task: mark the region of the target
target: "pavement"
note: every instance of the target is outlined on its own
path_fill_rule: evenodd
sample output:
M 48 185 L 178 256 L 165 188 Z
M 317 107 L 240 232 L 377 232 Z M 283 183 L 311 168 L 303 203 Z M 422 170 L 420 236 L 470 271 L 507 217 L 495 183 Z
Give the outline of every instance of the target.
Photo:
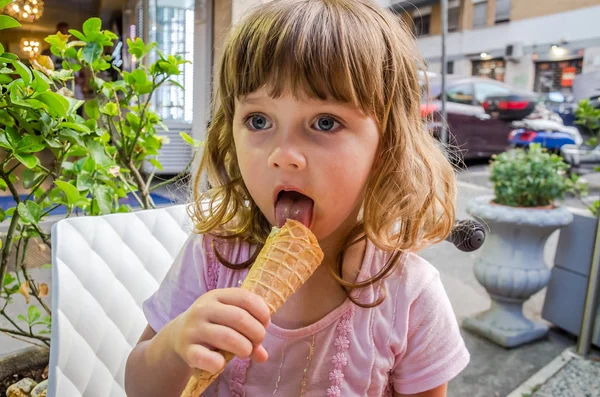
M 547 337 L 542 340 L 513 349 L 505 349 L 466 331 L 461 331 L 471 355 L 471 361 L 467 368 L 449 384 L 448 396 L 491 397 L 527 397 L 532 394 L 537 397 L 559 396 L 566 397 L 600 396 L 597 387 L 600 377 L 600 365 L 593 361 L 572 358 L 564 359 L 564 353 L 572 350 L 576 343 L 576 338 L 552 327 Z M 483 287 L 477 281 L 473 273 L 473 266 L 479 252 L 463 253 L 449 243 L 443 242 L 419 253 L 437 267 L 459 322 L 463 321 L 466 317 L 487 309 L 491 302 Z M 465 210 L 468 200 L 478 196 L 492 194 L 487 178 L 486 164 L 474 164 L 466 171 L 458 174 L 459 186 L 457 216 L 460 220 L 469 217 Z M 542 321 L 541 312 L 544 299 L 544 289 L 524 304 L 525 315 L 534 320 Z M 28 346 L 0 333 L 0 355 Z M 551 266 L 558 238 L 558 232 L 551 236 L 545 249 L 546 262 Z M 163 194 L 171 194 L 182 198 L 186 192 L 178 187 L 164 189 Z M 34 276 L 49 283 L 49 269 L 41 269 Z M 17 303 L 12 309 L 16 312 L 24 308 L 24 301 L 20 295 L 16 297 Z M 583 207 L 581 202 L 574 199 L 569 205 Z M 584 394 L 560 394 L 566 389 Z M 565 364 L 558 368 L 551 365 L 558 361 Z M 600 174 L 597 175 L 598 188 L 600 192 Z M 7 326 L 0 318 L 0 327 Z

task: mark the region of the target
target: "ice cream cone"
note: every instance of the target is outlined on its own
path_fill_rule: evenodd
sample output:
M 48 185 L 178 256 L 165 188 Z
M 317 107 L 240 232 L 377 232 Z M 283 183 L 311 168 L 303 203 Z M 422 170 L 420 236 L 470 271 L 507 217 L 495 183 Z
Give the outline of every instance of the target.
M 288 220 L 280 230 L 274 229 L 250 270 L 241 287 L 255 293 L 264 298 L 272 314 L 280 308 L 290 296 L 304 284 L 320 264 L 324 255 L 318 244 L 317 240 L 310 230 L 301 223 L 294 220 Z M 224 370 L 227 363 L 235 357 L 231 352 L 219 351 L 225 358 L 226 364 L 218 373 L 212 374 L 202 370 L 195 370 L 186 387 L 180 397 L 198 397 Z

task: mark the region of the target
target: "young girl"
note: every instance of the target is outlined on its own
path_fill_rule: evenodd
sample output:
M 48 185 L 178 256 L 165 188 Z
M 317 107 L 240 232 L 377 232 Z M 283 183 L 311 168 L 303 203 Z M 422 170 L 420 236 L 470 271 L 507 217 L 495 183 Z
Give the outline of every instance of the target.
M 194 367 L 216 372 L 225 364 L 217 349 L 227 350 L 238 356 L 203 395 L 208 396 L 424 396 L 446 396 L 446 383 L 466 367 L 469 357 L 437 270 L 413 252 L 446 238 L 453 226 L 455 190 L 453 170 L 422 122 L 417 67 L 420 63 L 413 39 L 397 17 L 366 0 L 277 0 L 264 4 L 233 29 L 225 45 L 218 78 L 220 95 L 206 139 L 204 155 L 194 188 L 196 233 L 191 235 L 158 290 L 143 304 L 148 326 L 127 361 L 126 389 L 129 396 L 179 396 Z M 288 217 L 302 222 L 313 230 L 326 256 L 316 273 L 271 317 L 262 298 L 238 288 L 273 225 L 281 226 Z M 208 187 L 200 189 L 204 174 L 208 179 Z

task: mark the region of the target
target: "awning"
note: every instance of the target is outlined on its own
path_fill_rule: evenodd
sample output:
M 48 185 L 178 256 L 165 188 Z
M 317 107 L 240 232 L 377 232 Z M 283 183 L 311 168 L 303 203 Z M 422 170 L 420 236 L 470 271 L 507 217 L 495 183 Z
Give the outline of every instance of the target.
M 401 13 L 407 11 L 411 11 L 419 8 L 433 5 L 438 4 L 441 0 L 403 0 L 397 2 L 389 7 L 396 13 Z

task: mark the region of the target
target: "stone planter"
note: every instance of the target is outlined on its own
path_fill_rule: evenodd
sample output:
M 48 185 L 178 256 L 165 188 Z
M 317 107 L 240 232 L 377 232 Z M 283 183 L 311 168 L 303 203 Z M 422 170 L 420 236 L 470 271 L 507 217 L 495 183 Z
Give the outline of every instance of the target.
M 522 308 L 524 302 L 547 285 L 550 272 L 544 260 L 544 246 L 549 236 L 556 230 L 571 223 L 573 218 L 572 214 L 565 208 L 540 209 L 516 208 L 492 204 L 493 196 L 477 197 L 468 204 L 467 212 L 483 221 L 489 228 L 489 233 L 475 265 L 475 274 L 477 279 L 485 288 L 492 300 L 491 309 L 464 320 L 463 327 L 492 341 L 503 347 L 515 347 L 544 337 L 549 329 L 545 324 L 534 322 L 524 316 Z

